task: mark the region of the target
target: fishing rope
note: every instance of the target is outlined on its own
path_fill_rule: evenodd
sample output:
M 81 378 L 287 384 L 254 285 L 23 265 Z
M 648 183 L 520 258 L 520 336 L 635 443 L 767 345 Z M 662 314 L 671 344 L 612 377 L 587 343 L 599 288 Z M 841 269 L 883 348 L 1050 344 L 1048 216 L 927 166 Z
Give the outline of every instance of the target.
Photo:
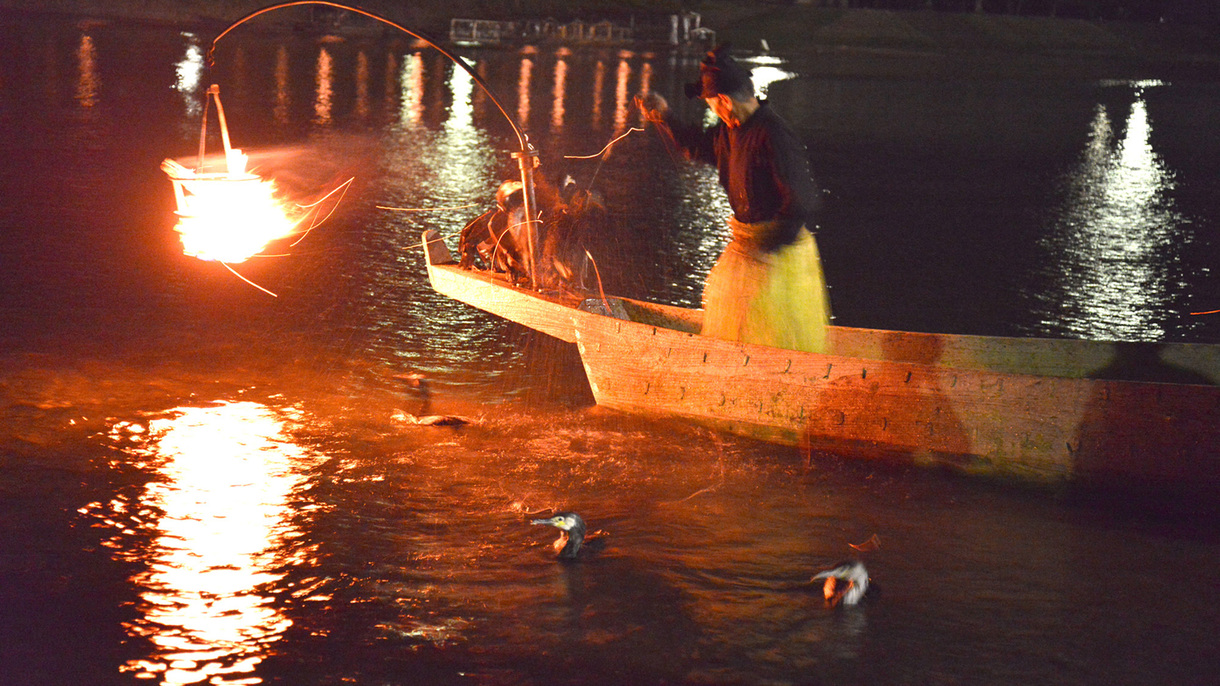
M 613 316 L 613 314 L 605 294 L 599 270 L 596 262 L 590 252 L 586 248 L 585 253 L 593 265 L 596 278 L 598 285 L 599 292 L 602 302 L 606 309 L 609 316 Z
M 227 263 L 221 262 L 223 266 L 240 279 L 252 286 L 274 297 L 278 297 L 277 294 L 261 286 L 240 274 Z
M 470 203 L 465 205 L 446 207 L 424 208 L 413 208 L 395 207 L 379 205 L 375 205 L 376 209 L 404 212 L 421 212 L 448 211 L 466 209 L 479 206 L 479 203 Z
M 315 228 L 329 219 L 337 209 L 354 179 L 353 177 L 347 180 L 315 202 L 307 205 L 297 204 L 298 208 L 306 210 L 311 210 L 318 206 L 328 198 L 336 193 L 341 191 L 339 198 L 335 201 L 327 215 L 320 220 L 317 219 L 317 214 L 310 212 L 313 216 L 310 225 L 297 240 L 290 244 L 290 247 L 294 247 L 303 240 Z
M 631 127 L 626 132 L 610 141 L 603 149 L 596 153 L 589 155 L 565 155 L 563 159 L 591 159 L 602 155 L 608 152 L 613 145 L 629 135 L 633 132 L 644 132 L 644 128 Z
M 643 131 L 643 129 L 632 127 L 620 136 L 614 139 L 603 148 L 603 150 L 596 155 L 599 159 L 592 175 L 585 189 L 589 193 L 592 189 L 595 181 L 605 161 L 608 157 L 608 153 L 614 144 L 634 131 Z M 588 159 L 587 158 L 573 158 L 576 159 Z

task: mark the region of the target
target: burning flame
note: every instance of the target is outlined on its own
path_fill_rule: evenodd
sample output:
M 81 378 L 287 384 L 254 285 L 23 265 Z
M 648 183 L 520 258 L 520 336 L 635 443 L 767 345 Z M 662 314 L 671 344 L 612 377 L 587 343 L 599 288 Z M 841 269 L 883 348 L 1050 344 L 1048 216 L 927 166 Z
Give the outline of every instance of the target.
M 288 204 L 278 199 L 274 182 L 245 171 L 245 157 L 240 150 L 230 150 L 228 157 L 229 172 L 199 173 L 167 158 L 161 165 L 173 183 L 177 200 L 179 221 L 175 229 L 181 236 L 184 254 L 201 259 L 229 264 L 238 264 L 261 252 L 273 241 L 293 235 L 302 217 L 294 215 Z

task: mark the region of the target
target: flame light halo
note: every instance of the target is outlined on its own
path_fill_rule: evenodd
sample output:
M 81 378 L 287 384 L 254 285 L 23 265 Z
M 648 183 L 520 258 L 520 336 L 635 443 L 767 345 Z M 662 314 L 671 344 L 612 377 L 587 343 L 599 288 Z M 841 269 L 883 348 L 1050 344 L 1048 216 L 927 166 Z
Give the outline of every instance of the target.
M 184 168 L 166 170 L 175 186 L 178 202 L 176 231 L 180 234 L 184 254 L 206 261 L 239 264 L 260 253 L 272 242 L 295 234 L 304 214 L 296 217 L 288 203 L 278 198 L 276 183 L 249 172 L 236 173 L 220 172 L 196 173 Z
M 212 84 L 207 91 L 203 108 L 198 161 L 194 170 L 173 159 L 163 160 L 161 168 L 171 180 L 175 194 L 178 222 L 174 229 L 180 234 L 184 254 L 201 260 L 219 262 L 240 279 L 273 297 L 277 295 L 239 274 L 232 266 L 262 253 L 272 242 L 299 234 L 298 242 L 333 214 L 353 179 L 349 179 L 327 193 L 319 201 L 306 205 L 292 203 L 280 198 L 275 182 L 247 170 L 249 156 L 231 145 L 218 84 Z M 212 99 L 215 103 L 224 150 L 224 171 L 206 171 L 207 113 Z M 322 203 L 333 197 L 333 202 L 326 215 L 320 219 Z M 298 230 L 298 226 L 313 216 L 307 229 Z
M 179 222 L 175 228 L 181 236 L 185 255 L 219 262 L 240 278 L 271 295 L 275 295 L 237 273 L 230 265 L 240 263 L 260 253 L 273 241 L 292 235 L 303 219 L 318 210 L 319 203 L 296 206 L 300 212 L 288 210 L 288 204 L 276 198 L 275 184 L 245 170 L 247 158 L 240 150 L 231 148 L 218 85 L 211 85 L 205 97 L 214 98 L 225 150 L 226 172 L 204 173 L 208 101 L 204 105 L 198 167 L 193 170 L 173 160 L 166 159 L 161 166 L 173 183 L 177 202 Z M 520 150 L 512 155 L 521 170 L 524 208 L 527 216 L 533 216 L 535 206 L 533 172 L 538 163 L 538 155 L 519 126 L 485 82 L 468 63 L 423 36 L 384 17 L 360 8 L 324 0 L 296 0 L 259 9 L 237 20 L 217 35 L 207 53 L 206 64 L 212 66 L 217 43 L 240 25 L 270 11 L 299 6 L 324 6 L 350 11 L 380 22 L 423 41 L 468 73 L 504 116 L 518 138 Z M 531 228 L 526 235 L 529 271 L 532 283 L 537 284 L 536 261 L 537 237 Z M 342 192 L 334 201 L 335 207 L 351 183 L 351 178 L 324 196 L 323 200 Z M 315 215 L 308 228 L 300 233 L 305 234 L 323 222 Z

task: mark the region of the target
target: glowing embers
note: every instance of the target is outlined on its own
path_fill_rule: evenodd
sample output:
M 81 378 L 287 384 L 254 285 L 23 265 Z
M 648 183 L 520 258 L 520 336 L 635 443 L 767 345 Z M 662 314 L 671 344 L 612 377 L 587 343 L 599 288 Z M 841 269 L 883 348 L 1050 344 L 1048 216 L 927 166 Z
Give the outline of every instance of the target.
M 205 171 L 205 151 L 207 136 L 207 102 L 203 110 L 198 163 L 194 170 L 172 159 L 163 160 L 161 167 L 173 183 L 179 220 L 175 228 L 182 240 L 184 254 L 204 260 L 220 262 L 232 273 L 253 286 L 271 295 L 276 295 L 237 273 L 230 265 L 242 262 L 261 253 L 273 242 L 300 233 L 302 237 L 333 213 L 353 179 L 348 179 L 314 203 L 307 205 L 292 203 L 278 197 L 275 183 L 247 170 L 248 156 L 231 146 L 218 86 L 213 84 L 207 92 L 207 99 L 215 101 L 224 152 L 224 171 Z M 326 200 L 333 199 L 324 218 L 321 209 Z M 299 228 L 308 217 L 311 223 L 303 230 Z
M 277 199 L 275 183 L 244 171 L 244 163 L 234 172 L 234 155 L 229 155 L 229 172 L 197 173 L 172 160 L 164 160 L 162 167 L 174 185 L 179 220 L 175 229 L 181 236 L 184 254 L 201 259 L 229 263 L 240 263 L 261 252 L 273 241 L 288 237 L 294 233 L 303 216 L 294 216 L 287 203 Z

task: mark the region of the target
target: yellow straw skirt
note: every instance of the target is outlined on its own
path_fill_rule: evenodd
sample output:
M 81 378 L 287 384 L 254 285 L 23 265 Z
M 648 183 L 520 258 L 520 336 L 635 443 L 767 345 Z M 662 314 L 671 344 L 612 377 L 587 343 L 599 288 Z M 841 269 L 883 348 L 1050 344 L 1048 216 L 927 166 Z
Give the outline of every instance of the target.
M 746 225 L 730 219 L 734 237 L 708 275 L 703 293 L 704 319 L 702 334 L 715 338 L 760 344 L 778 348 L 814 352 L 826 352 L 826 336 L 830 318 L 829 301 L 816 242 L 807 229 L 802 228 L 796 241 L 771 254 L 755 248 L 759 233 L 773 228 L 773 223 Z

